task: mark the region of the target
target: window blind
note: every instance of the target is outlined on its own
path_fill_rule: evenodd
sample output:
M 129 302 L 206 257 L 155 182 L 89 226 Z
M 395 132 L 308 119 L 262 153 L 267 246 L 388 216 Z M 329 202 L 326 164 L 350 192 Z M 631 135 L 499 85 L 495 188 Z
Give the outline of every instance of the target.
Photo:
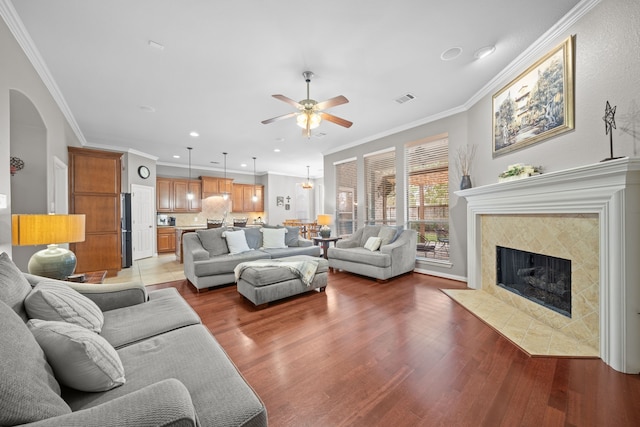
M 392 225 L 396 223 L 396 170 L 395 161 L 396 155 L 395 150 L 382 152 L 365 155 L 364 161 L 365 171 L 365 187 L 366 223 L 373 225 L 387 224 Z
M 357 164 L 355 159 L 344 162 L 334 164 L 336 181 L 336 234 L 342 236 L 353 234 L 357 229 Z
M 438 237 L 442 238 L 446 234 L 448 240 L 449 219 L 448 164 L 448 138 L 444 137 L 433 140 L 422 141 L 406 144 L 405 148 L 406 180 L 406 214 L 408 221 L 408 227 L 417 230 L 419 243 L 432 242 L 438 242 Z M 439 258 L 448 260 L 448 242 L 446 248 L 440 245 L 443 250 L 435 252 Z

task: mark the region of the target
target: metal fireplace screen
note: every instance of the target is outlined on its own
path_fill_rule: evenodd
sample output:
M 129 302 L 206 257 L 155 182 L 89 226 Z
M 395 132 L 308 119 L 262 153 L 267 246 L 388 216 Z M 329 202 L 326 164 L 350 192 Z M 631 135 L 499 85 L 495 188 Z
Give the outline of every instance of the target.
M 571 264 L 570 260 L 529 252 L 497 246 L 497 284 L 501 287 L 566 316 L 571 318 Z

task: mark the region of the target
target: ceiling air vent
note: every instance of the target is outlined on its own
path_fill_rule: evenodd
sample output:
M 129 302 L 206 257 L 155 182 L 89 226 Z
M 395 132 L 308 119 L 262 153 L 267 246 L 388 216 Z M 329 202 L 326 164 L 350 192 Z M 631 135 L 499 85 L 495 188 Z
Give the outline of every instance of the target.
M 404 95 L 399 97 L 400 98 L 395 99 L 395 102 L 402 104 L 404 103 L 412 100 L 415 99 L 415 96 L 409 93 L 408 93 Z

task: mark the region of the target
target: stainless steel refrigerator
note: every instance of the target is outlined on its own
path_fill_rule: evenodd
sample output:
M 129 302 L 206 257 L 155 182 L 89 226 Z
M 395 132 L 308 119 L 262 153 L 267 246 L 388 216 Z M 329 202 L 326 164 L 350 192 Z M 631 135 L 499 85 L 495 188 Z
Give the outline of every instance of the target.
M 121 238 L 122 252 L 121 250 L 122 258 L 122 267 L 127 268 L 132 266 L 132 232 L 131 228 L 132 224 L 131 215 L 131 193 L 121 193 L 121 232 L 122 234 Z

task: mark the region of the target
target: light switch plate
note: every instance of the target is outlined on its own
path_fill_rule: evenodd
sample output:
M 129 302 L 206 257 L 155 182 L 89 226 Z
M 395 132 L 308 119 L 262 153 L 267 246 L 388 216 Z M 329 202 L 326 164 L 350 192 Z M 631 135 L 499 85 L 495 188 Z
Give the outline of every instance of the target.
M 7 207 L 7 195 L 5 194 L 0 194 L 0 209 L 6 209 Z

